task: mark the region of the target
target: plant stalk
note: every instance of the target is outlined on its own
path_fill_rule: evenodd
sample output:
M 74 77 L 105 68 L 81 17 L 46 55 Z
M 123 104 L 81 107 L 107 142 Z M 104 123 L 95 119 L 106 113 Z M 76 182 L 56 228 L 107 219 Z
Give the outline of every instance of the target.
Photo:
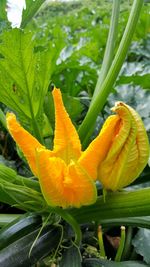
M 79 133 L 80 139 L 83 144 L 84 148 L 85 147 L 91 134 L 91 132 L 95 123 L 97 117 L 106 102 L 107 98 L 110 93 L 112 89 L 112 87 L 116 80 L 124 61 L 129 47 L 137 24 L 141 9 L 143 4 L 143 0 L 134 0 L 130 14 L 124 33 L 118 49 L 116 53 L 115 57 L 107 75 L 97 95 L 94 100 L 93 100 L 87 113 L 85 118 L 79 128 Z
M 70 214 L 76 219 L 78 223 L 82 223 L 96 221 L 100 222 L 101 218 L 104 220 L 107 219 L 121 218 L 142 216 L 149 216 L 150 212 L 150 188 L 147 188 L 143 189 L 130 192 L 126 191 L 120 192 L 108 193 L 106 198 L 106 202 L 104 204 L 103 196 L 98 197 L 98 198 L 97 202 L 93 205 L 85 207 L 81 207 L 80 209 L 75 209 L 75 208 L 70 210 Z
M 118 25 L 120 6 L 120 0 L 113 0 L 113 5 L 111 18 L 110 23 L 109 32 L 106 47 L 102 64 L 100 73 L 98 79 L 95 89 L 92 99 L 92 103 L 93 102 L 97 95 L 106 77 L 113 60 L 115 47 L 117 37 L 118 29 Z

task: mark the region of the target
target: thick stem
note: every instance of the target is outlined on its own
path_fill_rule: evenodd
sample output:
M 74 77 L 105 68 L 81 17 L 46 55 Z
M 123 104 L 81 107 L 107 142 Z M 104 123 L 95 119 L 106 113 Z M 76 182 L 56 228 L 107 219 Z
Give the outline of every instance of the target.
M 90 206 L 84 207 L 79 208 L 81 209 L 74 209 L 70 210 L 70 214 L 80 223 L 90 222 L 94 220 L 95 221 L 99 221 L 101 220 L 125 217 L 147 216 L 149 216 L 150 212 L 150 188 L 145 188 L 147 189 L 143 189 L 135 191 L 130 192 L 126 191 L 122 192 L 108 193 L 106 198 L 106 202 L 104 204 L 103 196 L 100 196 L 95 204 Z
M 113 0 L 113 6 L 111 18 L 110 24 L 108 37 L 106 47 L 104 56 L 102 64 L 100 73 L 98 79 L 93 96 L 92 101 L 94 100 L 98 93 L 106 77 L 110 67 L 111 66 L 114 55 L 114 51 L 117 37 L 118 29 L 118 23 L 120 7 L 120 0 Z
M 104 81 L 101 87 L 101 89 L 98 93 L 94 100 L 93 100 L 84 120 L 79 128 L 79 134 L 80 138 L 84 145 L 85 146 L 88 141 L 88 140 L 91 135 L 91 131 L 93 128 L 93 126 L 99 113 L 102 109 L 112 89 L 112 87 L 119 73 L 121 68 L 124 61 L 135 30 L 138 20 L 143 3 L 143 0 L 134 0 L 134 1 L 130 14 L 122 39 L 116 54 L 114 60 Z

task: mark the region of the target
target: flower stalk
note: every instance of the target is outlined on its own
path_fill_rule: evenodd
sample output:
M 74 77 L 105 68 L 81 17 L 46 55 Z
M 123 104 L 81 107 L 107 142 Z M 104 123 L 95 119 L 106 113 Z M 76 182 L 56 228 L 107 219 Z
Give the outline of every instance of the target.
M 123 226 L 121 226 L 121 237 L 119 247 L 117 251 L 117 253 L 115 259 L 116 262 L 120 262 L 124 248 L 125 240 L 125 227 Z
M 103 234 L 101 225 L 99 225 L 98 228 L 98 241 L 100 252 L 100 257 L 104 258 L 105 260 L 106 257 L 104 245 L 103 238 Z
M 113 60 L 115 47 L 116 43 L 117 36 L 118 30 L 118 25 L 120 6 L 120 0 L 113 0 L 113 3 L 112 12 L 110 24 L 108 36 L 106 47 L 103 60 L 102 65 L 99 76 L 97 82 L 92 99 L 92 103 L 93 102 L 99 91 L 106 77 Z

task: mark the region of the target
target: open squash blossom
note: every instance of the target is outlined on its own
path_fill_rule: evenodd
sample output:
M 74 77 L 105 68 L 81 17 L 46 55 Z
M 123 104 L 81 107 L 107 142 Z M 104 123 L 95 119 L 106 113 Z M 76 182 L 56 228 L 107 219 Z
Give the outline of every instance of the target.
M 106 121 L 99 135 L 93 140 L 85 151 L 81 151 L 81 144 L 77 132 L 70 119 L 64 107 L 60 90 L 55 88 L 52 93 L 54 101 L 55 111 L 55 130 L 53 150 L 48 150 L 42 145 L 28 132 L 18 123 L 14 114 L 9 112 L 7 115 L 7 126 L 12 136 L 24 154 L 34 175 L 38 177 L 43 195 L 48 204 L 52 206 L 60 206 L 64 208 L 71 207 L 79 207 L 83 205 L 88 205 L 92 204 L 96 201 L 97 195 L 95 183 L 96 178 L 100 180 L 105 188 L 113 191 L 121 188 L 129 184 L 136 178 L 146 165 L 148 159 L 149 151 L 148 139 L 142 122 L 138 114 L 128 106 L 121 102 L 117 103 L 113 110 L 118 114 L 110 116 Z

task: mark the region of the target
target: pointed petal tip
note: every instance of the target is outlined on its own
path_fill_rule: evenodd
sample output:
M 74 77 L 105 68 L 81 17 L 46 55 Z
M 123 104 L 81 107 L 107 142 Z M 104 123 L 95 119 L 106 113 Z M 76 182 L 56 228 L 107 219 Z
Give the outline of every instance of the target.
M 126 106 L 126 104 L 125 103 L 121 101 L 117 101 L 116 103 L 115 101 L 115 105 L 111 108 L 111 111 L 115 112 L 122 106 Z
M 60 88 L 54 87 L 53 91 L 52 89 L 52 94 L 53 96 L 57 94 L 57 95 L 60 94 L 61 94 L 61 92 Z
M 16 119 L 16 117 L 14 113 L 12 112 L 7 112 L 6 115 L 6 119 L 7 121 L 14 118 Z

